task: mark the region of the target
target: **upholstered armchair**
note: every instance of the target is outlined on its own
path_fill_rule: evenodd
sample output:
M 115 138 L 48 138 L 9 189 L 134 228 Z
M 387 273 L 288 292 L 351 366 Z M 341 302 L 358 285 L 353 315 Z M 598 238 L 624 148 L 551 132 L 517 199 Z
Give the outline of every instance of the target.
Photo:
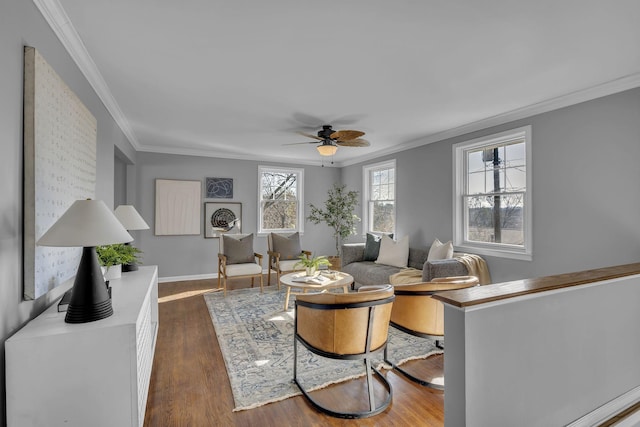
M 227 280 L 233 278 L 251 278 L 251 287 L 254 287 L 254 278 L 259 276 L 261 292 L 263 291 L 262 260 L 262 255 L 253 251 L 253 234 L 223 234 L 219 239 L 218 268 L 218 288 L 222 287 L 226 297 L 227 284 Z
M 335 417 L 346 418 L 362 418 L 372 416 L 385 410 L 391 402 L 392 394 L 391 387 L 384 376 L 372 366 L 372 355 L 386 348 L 390 315 L 394 298 L 393 287 L 389 285 L 357 293 L 330 293 L 303 294 L 296 296 L 294 336 L 294 381 L 310 404 L 318 410 Z M 334 359 L 363 360 L 368 388 L 364 401 L 354 401 L 354 411 L 344 412 L 329 408 L 315 400 L 304 387 L 298 373 L 298 342 L 318 356 Z M 385 400 L 377 405 L 374 392 L 373 372 L 386 391 L 380 391 Z M 360 406 L 368 408 L 362 411 L 356 410 Z
M 396 299 L 393 305 L 390 322 L 391 326 L 411 335 L 435 340 L 437 347 L 443 349 L 441 341 L 444 337 L 444 307 L 442 302 L 433 299 L 432 295 L 438 292 L 465 288 L 475 286 L 479 284 L 478 278 L 474 276 L 458 276 L 454 277 L 433 278 L 431 282 L 426 282 L 393 286 Z M 386 362 L 392 365 L 394 369 L 413 381 L 425 386 L 442 390 L 445 385 L 418 378 L 389 361 L 388 354 L 394 350 L 386 347 L 384 357 Z
M 303 250 L 302 251 L 299 239 L 299 233 L 297 232 L 288 235 L 284 235 L 275 233 L 271 233 L 267 236 L 268 254 L 268 268 L 267 285 L 270 286 L 271 273 L 272 269 L 276 274 L 276 282 L 280 290 L 280 278 L 281 274 L 285 274 L 296 270 L 295 265 L 299 260 L 300 255 L 305 254 L 310 257 L 312 252 Z M 304 269 L 303 267 L 298 269 Z

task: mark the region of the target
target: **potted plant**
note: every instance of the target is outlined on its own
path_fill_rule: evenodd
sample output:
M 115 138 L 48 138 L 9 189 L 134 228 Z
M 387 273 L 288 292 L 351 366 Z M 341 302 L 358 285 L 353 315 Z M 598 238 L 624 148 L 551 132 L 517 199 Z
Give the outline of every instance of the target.
M 312 257 L 305 254 L 299 256 L 300 261 L 294 264 L 294 269 L 304 267 L 307 276 L 313 276 L 317 270 L 321 266 L 327 266 L 331 264 L 327 257 L 323 256 Z
M 121 276 L 121 268 L 122 264 L 139 263 L 139 258 L 140 250 L 134 246 L 125 244 L 113 244 L 109 245 L 99 246 L 96 249 L 100 265 L 104 267 L 104 275 L 106 280 L 120 278 Z
M 337 258 L 336 262 L 339 266 L 339 259 L 341 255 L 341 247 L 343 240 L 352 235 L 356 234 L 356 223 L 361 220 L 354 212 L 355 208 L 358 203 L 358 197 L 359 193 L 356 191 L 346 191 L 346 185 L 334 184 L 332 188 L 328 191 L 328 196 L 323 210 L 310 203 L 310 214 L 306 219 L 315 224 L 323 222 L 334 229 L 334 233 Z M 334 266 L 334 269 L 339 269 Z

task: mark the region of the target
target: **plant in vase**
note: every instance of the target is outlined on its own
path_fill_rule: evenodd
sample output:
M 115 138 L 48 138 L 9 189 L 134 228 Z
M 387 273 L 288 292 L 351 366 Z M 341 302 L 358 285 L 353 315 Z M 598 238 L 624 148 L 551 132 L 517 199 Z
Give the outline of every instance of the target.
M 297 269 L 301 267 L 305 267 L 305 272 L 307 276 L 313 276 L 320 266 L 328 266 L 331 264 L 327 257 L 323 256 L 311 257 L 305 254 L 299 256 L 300 261 L 299 261 L 294 265 L 294 269 Z
M 334 229 L 334 233 L 336 248 L 336 253 L 339 259 L 341 255 L 341 247 L 343 240 L 352 235 L 356 234 L 356 224 L 361 219 L 353 212 L 358 203 L 359 191 L 346 191 L 346 186 L 335 184 L 328 192 L 328 197 L 325 203 L 324 209 L 322 209 L 310 204 L 310 214 L 306 219 L 315 224 L 323 222 Z
M 96 249 L 100 265 L 105 268 L 103 273 L 106 280 L 119 278 L 121 275 L 121 268 L 122 264 L 139 263 L 139 254 L 143 252 L 134 246 L 126 244 L 113 244 L 109 245 L 99 246 Z

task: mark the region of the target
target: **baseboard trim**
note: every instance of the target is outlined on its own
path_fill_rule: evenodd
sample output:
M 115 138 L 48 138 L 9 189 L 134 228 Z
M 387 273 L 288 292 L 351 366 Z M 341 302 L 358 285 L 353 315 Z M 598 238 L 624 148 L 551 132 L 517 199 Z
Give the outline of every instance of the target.
M 610 401 L 600 407 L 567 425 L 567 427 L 588 427 L 598 425 L 610 419 L 616 415 L 637 403 L 640 402 L 640 386 L 637 387 Z
M 211 273 L 209 274 L 190 275 L 184 276 L 160 277 L 158 279 L 158 283 L 175 282 L 195 280 L 213 279 L 217 279 L 217 273 Z
M 190 275 L 182 276 L 160 277 L 158 279 L 158 283 L 175 282 L 194 280 L 218 279 L 217 273 L 207 273 L 209 274 Z M 268 270 L 263 270 L 262 274 L 264 275 L 268 273 Z

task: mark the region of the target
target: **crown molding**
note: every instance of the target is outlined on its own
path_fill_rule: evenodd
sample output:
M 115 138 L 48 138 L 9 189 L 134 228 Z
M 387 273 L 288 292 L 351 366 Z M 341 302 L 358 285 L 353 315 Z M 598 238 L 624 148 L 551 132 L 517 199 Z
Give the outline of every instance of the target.
M 32 0 L 39 10 L 62 44 L 103 103 L 134 149 L 139 150 L 141 146 L 134 133 L 129 123 L 112 94 L 104 79 L 62 6 L 58 0 Z
M 591 87 L 576 91 L 547 100 L 474 122 L 463 125 L 397 145 L 388 149 L 384 149 L 367 156 L 363 156 L 343 162 L 342 166 L 347 166 L 378 158 L 421 146 L 426 145 L 462 135 L 511 122 L 595 99 L 632 89 L 640 87 L 640 73 L 636 73 Z

